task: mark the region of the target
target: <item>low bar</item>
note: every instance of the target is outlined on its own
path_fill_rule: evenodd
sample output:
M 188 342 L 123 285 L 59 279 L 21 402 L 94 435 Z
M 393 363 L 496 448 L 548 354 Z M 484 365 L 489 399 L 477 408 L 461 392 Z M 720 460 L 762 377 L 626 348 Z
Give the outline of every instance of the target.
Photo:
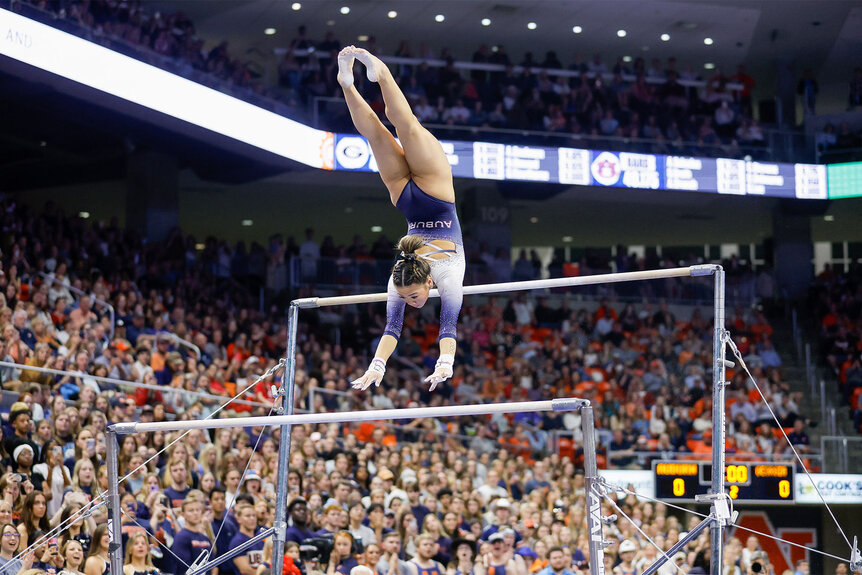
M 136 422 L 113 423 L 109 428 L 119 434 L 127 434 L 160 431 L 183 431 L 191 429 L 207 429 L 264 426 L 274 426 L 325 423 L 344 423 L 364 421 L 441 417 L 548 411 L 573 411 L 589 405 L 589 400 L 574 398 L 561 398 L 552 400 L 432 407 L 301 414 L 260 417 L 250 417 L 142 423 Z
M 465 286 L 463 290 L 464 295 L 484 294 L 589 285 L 681 277 L 703 276 L 712 274 L 719 266 L 707 264 L 680 268 L 676 268 L 572 277 Z M 301 309 L 381 302 L 386 302 L 387 293 L 375 293 L 321 298 L 317 297 L 296 299 L 292 303 Z M 439 297 L 438 289 L 432 289 L 428 297 Z

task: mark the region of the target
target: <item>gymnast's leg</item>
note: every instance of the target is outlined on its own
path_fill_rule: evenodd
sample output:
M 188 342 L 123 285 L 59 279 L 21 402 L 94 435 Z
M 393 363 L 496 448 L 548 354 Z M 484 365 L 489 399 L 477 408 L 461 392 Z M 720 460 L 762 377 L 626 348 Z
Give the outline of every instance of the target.
M 351 117 L 356 128 L 369 142 L 377 164 L 379 173 L 390 194 L 393 206 L 410 177 L 410 169 L 406 160 L 404 151 L 389 131 L 380 121 L 376 114 L 353 85 L 353 47 L 346 47 L 338 56 L 339 66 L 338 81 L 342 88 Z
M 412 112 L 408 102 L 387 66 L 380 59 L 363 49 L 353 48 L 354 57 L 366 65 L 369 80 L 378 82 L 384 99 L 386 116 L 393 124 L 404 151 L 406 160 L 412 177 L 423 191 L 433 196 L 446 201 L 455 202 L 451 168 L 440 144 L 432 134 L 422 126 Z

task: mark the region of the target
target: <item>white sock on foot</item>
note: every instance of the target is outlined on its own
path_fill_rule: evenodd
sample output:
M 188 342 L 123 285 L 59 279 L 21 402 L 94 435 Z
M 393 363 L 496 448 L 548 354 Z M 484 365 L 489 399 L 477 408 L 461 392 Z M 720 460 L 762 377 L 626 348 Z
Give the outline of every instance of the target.
M 354 80 L 353 69 L 354 59 L 354 55 L 347 53 L 338 55 L 338 78 L 341 84 L 345 87 L 353 86 Z
M 372 55 L 367 52 L 362 52 L 360 51 L 354 56 L 358 59 L 366 66 L 366 75 L 369 81 L 373 82 L 377 82 L 378 80 L 377 74 L 373 64 Z

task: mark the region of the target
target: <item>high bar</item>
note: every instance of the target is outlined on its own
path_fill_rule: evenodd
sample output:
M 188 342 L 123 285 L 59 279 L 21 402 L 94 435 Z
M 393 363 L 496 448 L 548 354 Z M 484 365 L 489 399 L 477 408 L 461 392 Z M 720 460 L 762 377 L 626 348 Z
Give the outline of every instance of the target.
M 604 274 L 597 275 L 535 280 L 466 286 L 463 289 L 464 295 L 487 294 L 494 293 L 589 285 L 681 277 L 711 275 L 722 267 L 714 264 L 705 264 L 687 267 Z M 387 298 L 387 293 L 374 293 L 320 298 L 316 297 L 295 299 L 291 303 L 301 308 L 314 308 L 366 303 L 385 302 Z M 440 297 L 437 288 L 429 291 L 429 297 Z
M 406 419 L 425 417 L 441 417 L 548 411 L 573 411 L 589 405 L 589 400 L 577 398 L 557 398 L 559 399 L 536 401 L 413 408 L 338 412 L 272 416 L 143 423 L 137 422 L 127 422 L 114 424 L 109 428 L 120 434 L 161 431 L 183 431 L 193 429 L 206 429 L 263 426 L 274 426 L 321 423 L 339 423 L 363 421 Z

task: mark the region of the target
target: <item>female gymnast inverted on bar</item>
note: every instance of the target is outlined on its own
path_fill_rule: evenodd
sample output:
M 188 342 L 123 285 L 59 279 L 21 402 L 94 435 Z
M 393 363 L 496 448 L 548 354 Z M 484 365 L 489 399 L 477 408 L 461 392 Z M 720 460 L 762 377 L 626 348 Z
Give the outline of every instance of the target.
M 352 382 L 353 389 L 364 390 L 372 384 L 379 385 L 385 372 L 386 363 L 396 347 L 402 329 L 405 305 L 420 308 L 426 303 L 430 289 L 436 285 L 441 297 L 440 331 L 439 338 L 440 355 L 433 373 L 425 379 L 433 391 L 439 383 L 451 377 L 456 347 L 456 325 L 462 303 L 465 261 L 461 231 L 456 212 L 452 171 L 440 143 L 417 119 L 387 66 L 366 50 L 348 46 L 338 56 L 338 81 L 342 88 L 355 127 L 369 142 L 376 160 L 380 175 L 389 192 L 391 201 L 407 218 L 408 233 L 399 242 L 396 250 L 399 255 L 388 282 L 387 324 L 372 361 L 364 375 Z M 386 116 L 394 126 L 400 145 L 354 86 L 353 65 L 356 59 L 365 65 L 367 79 L 379 84 L 384 99 Z

